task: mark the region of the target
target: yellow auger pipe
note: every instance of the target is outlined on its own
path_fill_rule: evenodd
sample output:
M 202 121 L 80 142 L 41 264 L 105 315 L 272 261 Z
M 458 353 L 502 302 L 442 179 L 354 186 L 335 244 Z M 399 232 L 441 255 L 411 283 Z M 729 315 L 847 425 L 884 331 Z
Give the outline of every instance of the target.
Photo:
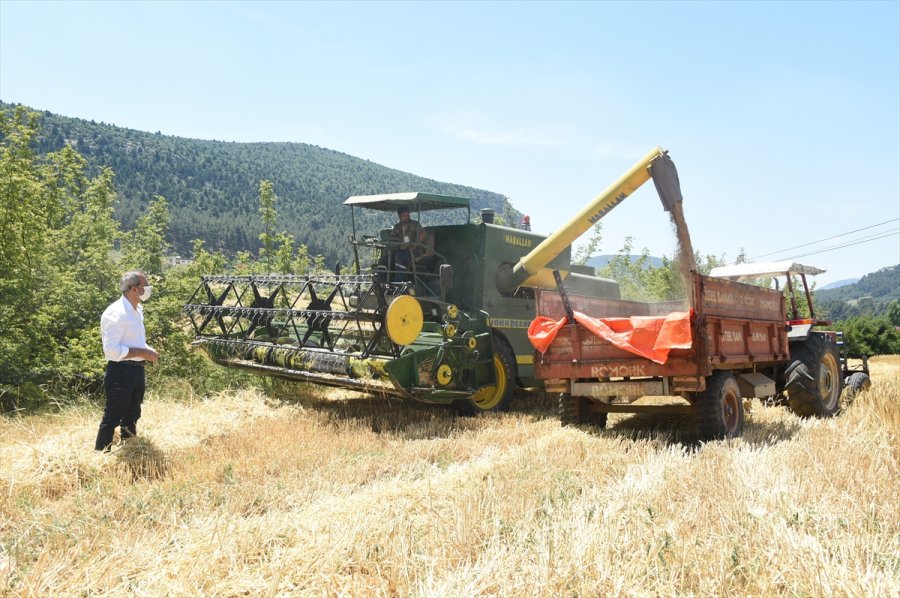
M 648 153 L 627 172 L 588 204 L 567 223 L 543 241 L 517 263 L 507 275 L 498 277 L 499 282 L 510 290 L 520 286 L 534 286 L 542 270 L 552 260 L 616 206 L 651 178 L 651 167 L 656 160 L 664 157 L 670 169 L 662 168 L 658 176 L 662 179 L 666 173 L 674 173 L 674 167 L 664 151 L 659 146 Z M 671 200 L 660 190 L 661 198 L 666 209 L 671 209 Z M 658 179 L 656 188 L 660 189 L 660 183 Z M 677 173 L 674 178 L 677 187 Z M 680 201 L 680 194 L 676 201 Z

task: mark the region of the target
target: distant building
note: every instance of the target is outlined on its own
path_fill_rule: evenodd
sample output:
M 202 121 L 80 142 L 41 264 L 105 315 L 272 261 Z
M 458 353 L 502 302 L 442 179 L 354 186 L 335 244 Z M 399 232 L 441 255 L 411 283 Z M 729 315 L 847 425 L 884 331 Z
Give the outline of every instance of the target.
M 188 258 L 183 258 L 177 255 L 172 256 L 168 256 L 166 259 L 169 266 L 175 266 L 188 265 L 192 264 L 195 260 Z

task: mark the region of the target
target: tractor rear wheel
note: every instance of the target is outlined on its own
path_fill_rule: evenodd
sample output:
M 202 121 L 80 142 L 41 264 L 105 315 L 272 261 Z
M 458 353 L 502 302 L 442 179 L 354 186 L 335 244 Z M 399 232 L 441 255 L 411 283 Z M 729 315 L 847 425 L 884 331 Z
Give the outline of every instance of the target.
M 583 397 L 574 397 L 566 393 L 559 395 L 558 412 L 562 426 L 573 426 L 584 424 L 595 426 L 600 429 L 606 428 L 608 413 L 590 412 L 590 400 Z
M 696 406 L 696 420 L 699 439 L 705 441 L 738 437 L 742 435 L 744 423 L 743 403 L 739 386 L 732 372 L 720 370 L 715 372 L 708 378 L 706 390 L 698 395 Z
M 840 396 L 842 388 L 842 377 L 838 347 L 826 335 L 819 333 L 812 333 L 803 343 L 796 343 L 791 346 L 793 361 L 786 371 L 789 402 L 790 409 L 796 414 L 802 417 L 832 417 L 840 411 Z
M 467 416 L 490 411 L 508 411 L 515 386 L 516 372 L 515 359 L 511 350 L 503 339 L 493 334 L 493 345 L 494 355 L 493 360 L 495 383 L 482 387 L 469 397 L 453 401 L 452 406 L 459 414 Z
M 850 375 L 846 384 L 844 393 L 846 401 L 851 401 L 856 398 L 859 394 L 868 390 L 871 386 L 871 381 L 869 376 L 863 372 L 855 372 Z

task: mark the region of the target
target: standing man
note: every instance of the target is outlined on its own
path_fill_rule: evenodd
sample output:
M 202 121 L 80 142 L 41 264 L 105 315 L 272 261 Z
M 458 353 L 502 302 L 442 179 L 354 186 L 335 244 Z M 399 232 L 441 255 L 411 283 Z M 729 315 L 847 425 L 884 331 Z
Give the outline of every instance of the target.
M 103 313 L 101 319 L 101 332 L 104 354 L 108 361 L 104 381 L 106 400 L 105 410 L 96 439 L 95 449 L 99 451 L 108 450 L 111 445 L 116 427 L 120 426 L 121 439 L 136 436 L 136 423 L 140 416 L 145 387 L 144 365 L 147 360 L 155 364 L 159 357 L 158 353 L 147 344 L 141 303 L 150 298 L 152 288 L 143 272 L 132 271 L 123 275 L 120 282 L 121 297 L 110 305 Z

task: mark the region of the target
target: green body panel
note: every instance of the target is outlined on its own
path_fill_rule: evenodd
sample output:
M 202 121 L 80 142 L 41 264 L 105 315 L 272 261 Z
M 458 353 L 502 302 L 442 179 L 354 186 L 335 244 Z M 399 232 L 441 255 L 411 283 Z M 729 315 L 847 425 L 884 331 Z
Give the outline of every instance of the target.
M 547 237 L 541 234 L 492 224 L 467 224 L 431 228 L 435 236 L 435 250 L 454 268 L 454 286 L 446 298 L 467 311 L 485 311 L 488 315 L 488 326 L 507 341 L 516 358 L 519 382 L 524 386 L 533 386 L 540 383 L 534 376 L 533 349 L 527 335 L 528 327 L 536 315 L 533 289 L 523 288 L 513 295 L 501 293 L 496 285 L 496 273 L 503 265 L 512 266 Z M 569 248 L 568 247 L 549 264 L 567 271 L 571 269 Z M 618 285 L 606 280 L 609 287 L 603 296 L 619 298 Z M 584 271 L 586 267 L 576 267 Z

